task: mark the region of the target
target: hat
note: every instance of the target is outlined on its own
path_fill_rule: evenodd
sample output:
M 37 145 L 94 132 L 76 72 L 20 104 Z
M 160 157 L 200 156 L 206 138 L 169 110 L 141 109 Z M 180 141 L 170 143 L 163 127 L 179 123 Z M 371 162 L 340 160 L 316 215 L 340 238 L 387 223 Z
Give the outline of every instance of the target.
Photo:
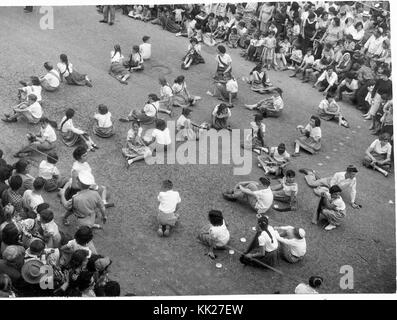
M 304 229 L 300 228 L 299 227 L 298 232 L 300 237 L 303 238 L 304 238 L 306 234 Z
M 363 16 L 370 17 L 371 15 L 369 11 L 363 11 L 362 16 L 365 17 Z
M 150 39 L 150 37 L 145 35 L 145 37 L 144 35 L 142 39 L 144 42 Z
M 105 258 L 101 258 L 95 261 L 95 268 L 99 271 L 104 271 L 111 263 L 112 262 L 109 257 L 103 257 Z
M 40 270 L 44 263 L 39 260 L 34 259 L 26 262 L 25 263 L 22 268 L 21 273 L 23 279 L 28 283 L 33 284 L 37 284 L 39 283 L 42 276 L 41 270 Z
M 81 183 L 88 186 L 96 184 L 95 183 L 95 179 L 93 175 L 89 172 L 87 171 L 83 171 L 78 174 L 78 178 Z
M 20 254 L 20 251 L 19 251 L 17 246 L 15 245 L 11 245 L 7 246 L 2 255 L 2 258 L 8 262 L 13 262 L 17 259 Z
M 348 172 L 356 172 L 357 174 L 358 170 L 354 165 L 349 165 L 346 170 Z

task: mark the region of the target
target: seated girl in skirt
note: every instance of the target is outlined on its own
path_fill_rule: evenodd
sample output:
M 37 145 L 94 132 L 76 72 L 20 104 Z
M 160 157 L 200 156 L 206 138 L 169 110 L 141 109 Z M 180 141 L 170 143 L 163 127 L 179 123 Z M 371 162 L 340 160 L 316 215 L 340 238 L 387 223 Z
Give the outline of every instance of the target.
M 266 125 L 262 122 L 264 117 L 260 114 L 255 114 L 254 121 L 250 122 L 251 130 L 250 134 L 245 137 L 244 144 L 241 146 L 245 149 L 248 149 L 253 151 L 259 154 L 263 151 L 267 150 L 265 147 L 265 137 Z
M 363 161 L 363 165 L 368 168 L 370 168 L 382 173 L 386 178 L 391 170 L 391 161 L 392 147 L 390 143 L 390 133 L 383 133 L 380 137 L 371 143 L 367 150 Z
M 317 224 L 321 218 L 325 218 L 328 223 L 324 230 L 330 231 L 335 228 L 341 224 L 346 215 L 346 206 L 341 196 L 342 189 L 337 185 L 333 185 L 329 190 L 330 195 L 329 196 L 324 192 L 321 197 L 317 210 L 313 213 L 312 222 L 313 224 Z
M 127 67 L 130 72 L 135 71 L 140 71 L 144 70 L 143 61 L 144 63 L 142 56 L 140 52 L 139 46 L 135 45 L 132 48 L 132 52 L 130 55 L 129 61 L 125 62 L 124 61 L 124 66 Z
M 277 147 L 270 148 L 269 153 L 265 153 L 259 156 L 258 157 L 259 164 L 257 166 L 262 167 L 266 174 L 273 174 L 276 176 L 281 176 L 283 175 L 287 165 L 288 165 L 290 160 L 290 154 L 286 151 L 286 147 L 284 143 L 280 143 Z
M 295 172 L 292 170 L 287 170 L 283 179 L 282 179 L 280 184 L 275 186 L 271 188 L 273 192 L 273 197 L 274 201 L 277 201 L 288 204 L 288 207 L 282 208 L 284 209 L 279 209 L 278 205 L 273 205 L 273 209 L 277 211 L 293 211 L 297 210 L 297 199 L 298 185 L 295 181 Z
M 183 62 L 181 66 L 182 69 L 187 70 L 193 63 L 193 65 L 202 63 L 206 63 L 201 55 L 201 46 L 196 38 L 192 37 L 194 38 L 191 38 L 190 43 L 188 47 L 188 51 L 187 53 L 183 58 Z
M 59 125 L 59 129 L 61 133 L 61 136 L 63 143 L 69 147 L 75 146 L 80 140 L 86 145 L 87 149 L 91 151 L 96 151 L 94 150 L 100 148 L 95 144 L 87 133 L 81 129 L 75 128 L 73 122 L 72 118 L 74 117 L 75 111 L 70 108 L 66 110 L 65 116 L 62 119 Z
M 244 77 L 243 80 L 247 81 L 247 83 L 251 85 L 251 89 L 254 91 L 259 91 L 260 89 L 264 89 L 271 86 L 271 84 L 267 74 L 266 69 L 262 63 L 260 62 L 252 69 L 249 75 L 249 78 Z
M 157 114 L 160 110 L 160 100 L 157 96 L 156 94 L 149 94 L 148 96 L 148 100 L 145 105 L 140 111 L 134 110 L 132 110 L 126 118 L 120 118 L 119 121 L 123 122 L 136 121 L 140 122 L 142 124 L 152 124 L 157 118 Z M 169 115 L 172 112 L 169 110 L 164 110 L 165 113 L 166 111 Z
M 160 110 L 164 110 L 169 111 L 169 115 L 172 115 L 173 96 L 173 92 L 172 88 L 168 83 L 165 77 L 161 76 L 160 78 L 159 76 L 159 82 L 161 86 L 160 91 L 160 95 L 159 108 Z
M 57 67 L 61 77 L 62 82 L 64 77 L 68 85 L 75 85 L 92 87 L 92 85 L 91 81 L 88 77 L 87 75 L 78 73 L 77 71 L 73 69 L 73 64 L 69 63 L 68 58 L 65 54 L 61 54 L 60 57 L 60 61 L 57 65 Z
M 122 148 L 122 154 L 126 157 L 127 161 L 128 168 L 132 163 L 137 161 L 142 160 L 151 155 L 151 151 L 149 147 L 147 147 L 142 138 L 142 129 L 137 121 L 131 121 L 131 127 L 127 134 L 127 140 L 126 147 Z
M 175 106 L 182 107 L 182 108 L 195 105 L 197 101 L 201 99 L 201 97 L 197 96 L 193 96 L 188 92 L 184 76 L 180 75 L 174 80 L 174 84 L 172 85 L 173 97 L 173 105 Z
M 101 103 L 98 107 L 98 111 L 99 112 L 94 115 L 95 122 L 93 128 L 93 133 L 102 138 L 108 138 L 114 135 L 114 130 L 111 117 L 111 113 L 108 110 L 107 106 Z
M 47 118 L 44 117 L 39 120 L 40 126 L 40 132 L 36 135 L 29 133 L 27 136 L 29 141 L 29 145 L 19 150 L 14 156 L 17 157 L 22 157 L 30 155 L 37 150 L 45 153 L 46 152 L 55 148 L 55 144 L 57 137 L 54 129 L 52 126 L 56 126 L 56 122 L 55 124 Z
M 231 112 L 227 105 L 225 103 L 221 103 L 221 104 L 215 106 L 212 113 L 212 126 L 214 129 L 219 130 L 225 129 L 230 130 L 230 126 L 228 122 L 230 117 L 231 117 Z
M 68 180 L 68 179 L 64 177 L 60 177 L 60 173 L 55 164 L 58 162 L 58 155 L 54 152 L 49 152 L 46 160 L 42 160 L 39 165 L 39 171 L 38 176 L 45 179 L 44 190 L 50 192 L 56 191 L 64 186 Z
M 171 227 L 174 227 L 179 217 L 178 211 L 180 206 L 181 200 L 179 192 L 173 190 L 173 183 L 169 180 L 165 180 L 162 184 L 162 189 L 158 196 L 159 205 L 157 218 L 159 226 L 157 233 L 160 237 L 165 236 L 169 236 Z
M 224 250 L 230 239 L 230 234 L 228 230 L 224 219 L 221 211 L 215 210 L 210 210 L 208 214 L 209 225 L 203 227 L 198 236 L 198 239 L 205 245 L 209 247 L 208 256 L 213 259 L 217 258 L 213 251 L 216 250 Z
M 272 92 L 272 96 L 273 97 L 262 100 L 257 103 L 252 105 L 247 105 L 246 103 L 245 107 L 251 110 L 256 110 L 260 111 L 263 115 L 265 117 L 274 117 L 276 118 L 280 116 L 284 107 L 284 102 L 282 98 L 282 90 L 279 88 L 275 88 Z
M 318 109 L 319 117 L 324 120 L 329 121 L 334 119 L 338 119 L 338 124 L 347 128 L 349 127 L 349 125 L 345 118 L 343 116 L 341 112 L 340 107 L 337 103 L 334 98 L 334 94 L 328 92 L 325 98 L 320 103 L 318 107 Z
M 309 153 L 314 154 L 321 149 L 321 137 L 322 137 L 320 125 L 321 125 L 321 121 L 319 117 L 312 115 L 308 124 L 304 127 L 300 125 L 297 128 L 301 135 L 295 142 L 295 151 L 293 155 L 291 155 L 295 157 L 300 155 L 300 147 Z
M 166 151 L 169 146 L 170 146 L 172 141 L 171 139 L 170 132 L 165 121 L 161 119 L 156 119 L 156 128 L 152 131 L 151 136 L 151 140 L 146 142 L 146 143 L 152 151 L 160 152 L 162 151 Z
M 111 63 L 110 67 L 109 74 L 114 77 L 119 81 L 124 84 L 128 84 L 127 80 L 130 76 L 128 70 L 124 67 L 123 63 L 124 57 L 121 52 L 121 48 L 119 44 L 116 44 L 110 54 L 111 56 Z
M 190 114 L 192 110 L 187 108 L 183 108 L 181 116 L 177 119 L 176 126 L 176 141 L 194 140 L 198 139 L 198 126 L 194 126 L 190 119 Z

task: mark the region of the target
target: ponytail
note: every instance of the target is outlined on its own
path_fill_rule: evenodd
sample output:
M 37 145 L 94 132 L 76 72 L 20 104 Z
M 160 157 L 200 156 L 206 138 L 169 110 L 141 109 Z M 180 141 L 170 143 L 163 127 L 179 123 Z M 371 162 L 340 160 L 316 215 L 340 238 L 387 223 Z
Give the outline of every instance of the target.
M 61 123 L 60 128 L 59 130 L 61 131 L 63 127 L 64 124 L 74 116 L 74 110 L 70 108 L 66 111 L 66 116 L 65 120 Z

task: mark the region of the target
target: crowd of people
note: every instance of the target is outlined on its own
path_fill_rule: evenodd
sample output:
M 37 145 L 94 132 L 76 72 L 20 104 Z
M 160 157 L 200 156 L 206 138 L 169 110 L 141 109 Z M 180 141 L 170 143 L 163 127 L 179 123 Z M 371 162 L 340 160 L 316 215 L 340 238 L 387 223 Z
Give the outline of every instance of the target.
M 165 151 L 173 142 L 165 120 L 158 118 L 160 111 L 172 118 L 176 107 L 182 108 L 182 113 L 177 120 L 177 142 L 201 139 L 209 129 L 230 130 L 231 109 L 238 98 L 238 82 L 233 75 L 232 60 L 228 50 L 240 49 L 243 57 L 256 65 L 245 80 L 253 91 L 268 95 L 264 99 L 244 107 L 256 112 L 250 125 L 251 133 L 244 140 L 242 147 L 258 154 L 258 166 L 264 170 L 264 176 L 257 181 L 242 181 L 222 194 L 227 201 L 247 202 L 257 216 L 256 234 L 240 259 L 242 264 L 266 268 L 278 267 L 280 256 L 290 264 L 302 262 L 306 253 L 306 231 L 298 226 L 271 226 L 266 215 L 269 209 L 280 211 L 294 211 L 299 209 L 298 185 L 295 180 L 296 172 L 289 168 L 290 162 L 304 151 L 315 156 L 321 149 L 321 120 L 337 120 L 339 126 L 350 127 L 337 101 L 347 99 L 364 113 L 365 119 L 373 121 L 370 128 L 378 137 L 363 153 L 363 165 L 387 176 L 391 172 L 392 160 L 393 115 L 390 46 L 390 15 L 387 2 L 343 2 L 297 2 L 195 5 L 121 6 L 122 12 L 132 18 L 161 25 L 163 29 L 190 40 L 187 52 L 181 55 L 181 69 L 188 70 L 191 66 L 206 62 L 201 55 L 201 45 L 216 46 L 217 67 L 213 76 L 213 88 L 206 93 L 223 101 L 213 107 L 210 122 L 195 124 L 191 118 L 192 108 L 202 97 L 190 94 L 184 75 L 178 76 L 171 86 L 163 76 L 159 78 L 159 95 L 151 92 L 142 110 L 133 110 L 119 121 L 132 122 L 122 151 L 128 167 L 157 153 Z M 1 119 L 9 124 L 23 118 L 29 123 L 40 125 L 40 132 L 28 135 L 28 143 L 13 156 L 22 158 L 13 165 L 7 164 L 0 150 L 0 229 L 1 235 L 0 292 L 2 296 L 120 296 L 120 284 L 109 279 L 110 258 L 98 254 L 93 242 L 93 230 L 102 228 L 107 220 L 107 208 L 114 206 L 109 200 L 109 188 L 97 184 L 88 160 L 88 151 L 95 152 L 99 147 L 87 131 L 75 126 L 73 119 L 76 111 L 70 107 L 59 122 L 47 118 L 42 108 L 42 99 L 60 89 L 62 81 L 72 85 L 92 87 L 94 82 L 85 74 L 79 73 L 64 53 L 55 69 L 49 61 L 44 63 L 46 75 L 21 82 L 22 87 L 17 89 L 18 103 Z M 292 79 L 302 73 L 302 83 L 310 82 L 324 94 L 316 115 L 309 115 L 306 126 L 298 125 L 294 151 L 290 156 L 284 143 L 274 146 L 267 145 L 265 117 L 281 117 L 284 107 L 283 90 L 271 84 L 267 71 L 272 68 L 278 71 L 292 70 Z M 351 208 L 358 209 L 362 206 L 356 202 L 357 167 L 349 165 L 346 170 L 323 179 L 311 168 L 299 169 L 320 200 L 312 218 L 313 225 L 325 220 L 324 229 L 330 231 L 343 223 L 347 209 L 342 192 L 348 190 Z M 143 71 L 146 60 L 151 58 L 150 36 L 143 36 L 141 45 L 134 45 L 127 59 L 123 56 L 120 44 L 115 44 L 110 54 L 109 74 L 123 84 L 127 84 L 131 73 Z M 158 198 L 158 236 L 168 237 L 180 218 L 178 211 L 182 199 L 170 180 L 164 180 Z M 208 223 L 196 237 L 209 248 L 208 257 L 216 259 L 216 250 L 226 249 L 232 236 L 221 211 L 212 209 L 208 214 Z M 115 132 L 111 111 L 101 103 L 93 117 L 92 131 L 97 140 L 114 136 Z M 63 224 L 69 226 L 72 215 L 78 227 L 74 236 L 64 233 L 54 220 L 54 211 L 45 200 L 47 192 L 57 192 L 65 209 Z M 56 166 L 59 159 L 56 149 L 57 130 L 65 146 L 74 147 L 71 174 L 61 174 Z M 29 175 L 30 163 L 26 157 L 36 154 L 44 155 L 37 178 Z M 299 284 L 296 293 L 314 293 L 322 281 L 322 277 L 313 277 L 308 285 Z M 50 266 L 54 272 L 51 280 L 55 285 L 49 289 L 43 286 L 42 266 Z M 115 6 L 97 7 L 104 15 L 103 23 L 114 24 Z M 281 179 L 277 185 L 271 185 L 271 176 Z

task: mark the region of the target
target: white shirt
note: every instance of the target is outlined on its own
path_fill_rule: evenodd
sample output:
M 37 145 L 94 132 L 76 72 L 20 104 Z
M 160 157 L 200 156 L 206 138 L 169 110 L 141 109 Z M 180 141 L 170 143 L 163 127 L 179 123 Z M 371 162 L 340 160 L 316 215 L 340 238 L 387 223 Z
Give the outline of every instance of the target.
M 171 87 L 168 84 L 163 86 L 160 89 L 160 97 L 172 97 L 173 95 L 173 91 Z
M 218 104 L 216 107 L 215 105 L 214 111 L 213 109 L 212 115 L 216 117 L 217 115 L 218 110 L 219 106 Z M 228 117 L 231 117 L 231 112 L 229 108 L 227 108 L 228 112 L 227 110 L 228 114 Z
M 351 80 L 350 84 L 345 81 L 347 80 L 343 80 L 340 85 L 342 86 L 346 85 L 350 90 L 357 90 L 359 86 L 358 84 L 358 80 L 354 79 L 352 79 L 352 82 Z
M 364 46 L 365 49 L 368 49 L 368 53 L 372 54 L 376 54 L 377 50 L 382 46 L 382 41 L 383 43 L 384 38 L 380 36 L 377 40 L 373 34 L 367 41 Z
M 24 109 L 30 112 L 34 118 L 40 119 L 42 117 L 43 111 L 42 113 L 42 108 L 39 102 L 36 101 L 31 105 Z
M 69 71 L 67 70 L 66 66 L 67 65 L 61 62 L 57 64 L 58 69 L 61 74 L 65 77 L 69 76 L 69 74 L 73 72 L 73 66 L 70 62 L 68 66 Z
M 58 237 L 60 240 L 61 235 L 60 234 L 58 225 L 56 224 L 54 220 L 53 220 L 48 223 L 41 223 L 41 226 L 44 232 L 54 237 Z
M 159 109 L 159 101 L 155 101 L 157 102 L 153 102 L 145 104 L 144 108 L 143 109 L 145 114 L 149 117 L 155 117 L 157 112 Z
M 170 133 L 168 128 L 166 128 L 162 131 L 158 129 L 154 129 L 152 133 L 152 138 L 155 138 L 155 140 L 158 144 L 163 145 L 169 145 L 171 144 L 171 140 Z
M 63 124 L 62 129 L 61 128 L 62 123 L 65 121 L 66 117 L 67 116 L 64 116 L 61 121 L 59 125 L 60 130 L 61 129 L 61 132 L 67 133 L 65 132 L 71 131 L 77 134 L 83 134 L 84 132 L 84 131 L 74 127 L 73 122 L 73 120 L 71 119 L 68 120 Z
M 54 69 L 53 69 L 49 72 L 43 77 L 51 87 L 55 88 L 59 87 L 60 83 L 60 76 L 58 71 Z
M 88 256 L 86 257 L 90 258 L 92 253 L 88 246 L 83 246 L 77 243 L 75 239 L 71 240 L 64 246 L 74 252 L 78 250 L 84 250 L 88 252 Z
M 296 238 L 290 239 L 285 238 L 280 236 L 278 232 L 276 232 L 276 236 L 278 241 L 281 243 L 285 244 L 290 248 L 291 254 L 295 256 L 296 257 L 303 257 L 306 253 L 307 246 L 306 244 L 306 240 L 305 238 L 299 239 Z M 278 229 L 285 230 L 293 229 L 293 227 L 291 226 L 284 226 L 286 227 L 281 227 Z
M 276 232 L 273 228 L 272 226 L 268 226 L 268 230 L 271 235 L 272 235 L 273 241 L 273 243 L 266 231 L 262 231 L 261 235 L 258 238 L 258 240 L 259 246 L 264 247 L 266 252 L 271 252 L 277 249 L 278 247 L 277 233 Z
M 183 127 L 184 127 L 187 120 L 189 120 L 183 115 L 179 115 L 181 116 L 177 119 L 176 126 L 177 130 L 179 130 Z
M 182 92 L 186 89 L 186 85 L 184 81 L 182 84 L 176 83 L 175 82 L 172 86 L 172 90 L 174 94 L 178 94 Z
M 217 59 L 218 65 L 224 66 L 220 63 L 219 59 L 220 60 L 224 63 L 222 64 L 224 64 L 228 66 L 232 63 L 232 60 L 229 54 L 226 53 L 222 56 L 219 55 L 219 53 L 216 57 L 216 61 Z
M 347 189 L 350 189 L 351 198 L 351 202 L 355 202 L 356 192 L 356 186 L 357 182 L 356 181 L 356 176 L 352 179 L 346 179 L 345 176 L 346 172 L 336 172 L 329 180 L 329 186 L 338 185 L 342 190 L 343 191 Z
M 22 88 L 22 89 L 26 94 L 27 98 L 25 99 L 28 99 L 28 95 L 33 94 L 37 97 L 37 102 L 43 101 L 42 100 L 42 94 L 41 96 L 42 89 L 41 85 L 37 86 L 36 85 L 33 85 Z
M 231 80 L 227 81 L 226 86 L 226 90 L 231 93 L 237 93 L 238 91 L 238 84 L 236 80 L 234 79 L 229 79 Z
M 108 128 L 112 126 L 111 115 L 110 111 L 105 114 L 95 114 L 94 117 L 98 122 L 98 126 L 102 128 Z
M 47 162 L 47 160 L 42 160 L 39 165 L 39 176 L 47 180 L 52 179 L 54 175 L 59 176 L 59 171 L 54 164 Z
M 35 194 L 34 195 L 33 190 L 26 190 L 23 195 L 23 202 L 25 207 L 28 208 L 33 209 L 31 210 L 36 211 L 37 206 L 40 204 L 44 203 L 44 201 L 41 195 Z
M 333 71 L 331 75 L 329 75 L 327 70 L 326 69 L 318 79 L 318 82 L 320 82 L 324 80 L 325 79 L 327 80 L 328 84 L 332 86 L 334 84 L 338 81 L 338 77 L 336 73 L 334 72 Z
M 120 52 L 116 52 L 116 54 L 114 50 L 112 50 L 110 54 L 111 58 L 111 63 L 116 62 L 121 63 L 123 61 L 124 57 Z
M 295 196 L 298 192 L 298 184 L 296 182 L 291 184 L 286 184 L 286 177 L 284 177 L 281 184 L 282 184 L 283 189 L 284 193 L 288 196 L 291 196 L 293 192 L 294 194 L 295 192 Z
M 305 128 L 305 130 L 310 132 L 310 137 L 314 138 L 317 142 L 322 137 L 321 128 L 319 127 L 314 127 L 313 129 L 309 123 Z
M 160 202 L 159 209 L 161 212 L 166 213 L 174 213 L 176 209 L 177 204 L 181 202 L 181 198 L 180 197 L 179 192 L 173 190 L 169 190 L 165 192 L 160 192 L 158 196 L 158 201 Z
M 312 55 L 308 56 L 310 55 L 305 55 L 303 59 L 303 62 L 310 65 L 314 63 L 314 56 Z
M 57 139 L 57 137 L 54 128 L 50 125 L 49 124 L 43 129 L 42 127 L 40 130 L 41 137 L 50 142 L 51 143 L 55 142 Z
M 257 200 L 255 207 L 258 211 L 259 212 L 266 212 L 271 206 L 273 202 L 273 194 L 271 188 L 268 188 L 259 190 L 253 192 Z
M 278 162 L 285 162 L 290 158 L 290 154 L 286 151 L 281 155 L 279 153 L 277 147 L 273 147 L 270 149 L 270 153 L 274 159 L 275 160 Z
M 215 245 L 218 247 L 224 247 L 228 243 L 230 239 L 230 235 L 229 231 L 226 226 L 225 221 L 222 222 L 224 223 L 220 226 L 211 226 L 209 232 L 212 239 L 215 239 Z
M 72 166 L 71 173 L 74 171 L 76 171 L 78 177 L 79 173 L 86 171 L 90 173 L 92 172 L 92 170 L 90 166 L 87 162 L 82 163 L 78 161 L 75 161 Z
M 336 210 L 339 211 L 344 211 L 346 208 L 346 206 L 342 198 L 339 195 L 339 197 L 331 201 L 332 204 L 336 206 Z
M 318 292 L 313 288 L 308 285 L 304 284 L 305 283 L 300 283 L 295 289 L 295 294 L 318 294 Z
M 139 47 L 139 48 L 142 58 L 143 59 L 145 60 L 150 59 L 151 55 L 151 44 L 149 43 L 142 43 Z
M 392 148 L 390 144 L 391 143 L 387 143 L 382 147 L 379 139 L 377 139 L 371 143 L 370 147 L 370 151 L 373 151 L 377 153 L 378 154 L 386 154 L 388 158 L 389 157 L 391 156 L 391 152 Z

